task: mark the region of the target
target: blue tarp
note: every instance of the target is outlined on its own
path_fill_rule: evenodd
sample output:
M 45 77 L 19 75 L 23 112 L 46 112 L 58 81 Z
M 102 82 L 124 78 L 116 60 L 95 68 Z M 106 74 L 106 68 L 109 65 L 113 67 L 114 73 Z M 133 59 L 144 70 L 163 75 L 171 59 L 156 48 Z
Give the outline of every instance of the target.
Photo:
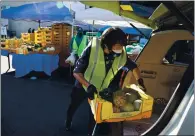
M 141 35 L 135 28 L 129 27 L 120 27 L 125 33 L 135 35 Z M 152 29 L 142 28 L 138 28 L 139 30 L 143 32 L 146 36 L 150 36 L 150 34 L 152 31 Z M 98 30 L 102 32 L 103 31 L 112 26 L 105 26 L 100 29 Z
M 26 55 L 18 54 L 12 54 L 13 56 L 12 63 L 12 67 L 16 70 L 15 73 L 15 77 L 22 77 L 28 74 L 32 71 L 42 72 L 42 71 L 46 73 L 49 76 L 51 76 L 51 73 L 58 68 L 59 58 L 59 56 L 57 55 L 39 54 L 30 54 Z
M 43 2 L 39 3 L 36 3 L 23 5 L 18 7 L 12 7 L 8 9 L 2 10 L 1 14 L 1 18 L 10 19 L 14 19 L 27 20 L 27 19 L 36 21 L 40 20 L 59 21 L 70 20 L 71 22 L 73 18 L 68 8 L 61 3 L 57 2 Z
M 8 56 L 9 52 L 6 50 L 1 49 L 1 56 Z

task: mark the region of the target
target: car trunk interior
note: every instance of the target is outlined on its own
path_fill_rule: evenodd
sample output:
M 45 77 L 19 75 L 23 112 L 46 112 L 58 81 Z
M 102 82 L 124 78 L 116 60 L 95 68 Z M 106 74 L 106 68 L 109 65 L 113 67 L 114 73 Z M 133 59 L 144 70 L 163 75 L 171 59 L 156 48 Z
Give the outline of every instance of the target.
M 184 22 L 180 20 L 172 12 L 168 11 L 161 16 L 152 19 L 157 23 L 158 29 L 153 32 L 148 42 L 143 50 L 139 55 L 136 60 L 136 62 L 141 72 L 141 76 L 144 80 L 145 85 L 147 89 L 148 94 L 154 97 L 154 101 L 153 114 L 150 119 L 145 119 L 138 121 L 128 121 L 124 123 L 124 135 L 140 135 L 154 124 L 163 111 L 166 105 L 170 99 L 181 79 L 189 64 L 188 62 L 192 59 L 194 53 L 189 54 L 189 52 L 193 52 L 194 48 L 194 38 L 190 31 L 185 26 Z M 184 1 L 182 2 L 178 1 L 174 3 L 177 7 L 187 18 L 190 23 L 194 22 L 194 1 Z M 130 70 L 127 75 L 124 82 L 123 87 L 129 84 L 136 84 L 136 80 L 133 76 L 133 74 Z M 136 1 L 135 3 L 157 8 L 162 2 L 142 2 Z M 184 55 L 180 55 L 182 51 Z

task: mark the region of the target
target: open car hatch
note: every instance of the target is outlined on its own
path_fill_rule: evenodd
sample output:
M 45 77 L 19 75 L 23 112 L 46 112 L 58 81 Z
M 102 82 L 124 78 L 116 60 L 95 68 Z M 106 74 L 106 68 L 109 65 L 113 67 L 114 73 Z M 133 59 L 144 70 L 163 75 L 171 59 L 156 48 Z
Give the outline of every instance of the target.
M 194 22 L 194 15 L 193 17 L 194 9 L 194 2 L 192 1 L 173 1 L 169 2 L 153 1 L 82 1 L 82 3 L 83 3 L 90 6 L 105 9 L 111 11 L 116 14 L 134 20 L 143 24 L 153 29 L 154 30 L 164 28 L 176 27 L 179 26 L 179 27 L 184 26 L 184 27 L 192 32 L 194 31 L 194 24 L 191 22 Z

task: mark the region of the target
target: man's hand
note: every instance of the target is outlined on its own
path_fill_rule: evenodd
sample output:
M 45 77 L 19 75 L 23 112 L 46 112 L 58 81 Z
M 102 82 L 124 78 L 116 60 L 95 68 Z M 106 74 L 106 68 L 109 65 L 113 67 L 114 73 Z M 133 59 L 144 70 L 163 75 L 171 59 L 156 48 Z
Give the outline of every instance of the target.
M 95 99 L 94 98 L 94 94 L 96 93 L 97 95 L 97 90 L 95 86 L 91 84 L 91 85 L 88 86 L 87 89 L 88 98 L 91 100 Z

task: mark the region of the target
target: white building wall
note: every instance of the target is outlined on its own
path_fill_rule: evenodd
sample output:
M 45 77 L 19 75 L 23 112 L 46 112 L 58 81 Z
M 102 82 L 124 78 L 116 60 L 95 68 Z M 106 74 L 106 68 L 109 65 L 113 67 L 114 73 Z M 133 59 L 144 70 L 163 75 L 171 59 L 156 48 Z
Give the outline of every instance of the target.
M 14 31 L 16 31 L 16 35 L 19 39 L 21 37 L 21 33 L 29 32 L 28 31 L 28 29 L 31 28 L 31 31 L 33 29 L 37 30 L 39 26 L 39 23 L 37 22 L 29 21 L 13 20 L 9 20 L 9 30 Z M 43 27 L 49 26 L 53 23 L 48 23 L 48 22 L 46 23 L 41 23 L 42 28 Z

